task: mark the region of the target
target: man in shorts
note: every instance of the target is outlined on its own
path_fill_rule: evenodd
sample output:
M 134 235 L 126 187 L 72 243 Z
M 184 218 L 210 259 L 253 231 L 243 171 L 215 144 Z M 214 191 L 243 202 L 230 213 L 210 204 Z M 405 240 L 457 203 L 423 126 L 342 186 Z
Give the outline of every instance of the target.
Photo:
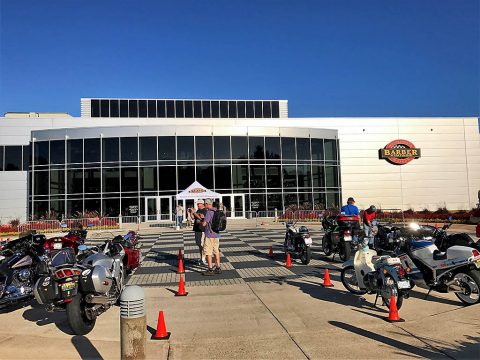
M 195 234 L 195 241 L 199 249 L 200 257 L 198 261 L 199 265 L 207 265 L 203 248 L 204 246 L 205 233 L 204 232 L 205 229 L 202 223 L 204 220 L 207 210 L 204 205 L 204 201 L 199 199 L 197 202 L 197 210 L 193 209 L 190 209 L 193 220 L 193 230 Z
M 219 242 L 219 234 L 213 231 L 211 227 L 214 214 L 218 207 L 218 203 L 213 203 L 213 200 L 207 199 L 205 203 L 207 210 L 203 224 L 205 233 L 205 238 L 203 250 L 207 258 L 208 265 L 208 269 L 202 274 L 206 276 L 210 276 L 221 273 L 220 261 Z M 212 256 L 215 255 L 216 263 L 216 267 L 214 272 L 213 265 Z

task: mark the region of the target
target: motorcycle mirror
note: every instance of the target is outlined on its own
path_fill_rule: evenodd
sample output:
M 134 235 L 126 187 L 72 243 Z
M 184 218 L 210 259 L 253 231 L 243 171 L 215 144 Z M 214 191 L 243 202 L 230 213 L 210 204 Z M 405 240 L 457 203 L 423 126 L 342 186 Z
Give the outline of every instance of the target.
M 85 251 L 87 250 L 87 246 L 83 244 L 82 244 L 78 246 L 78 250 L 81 251 Z

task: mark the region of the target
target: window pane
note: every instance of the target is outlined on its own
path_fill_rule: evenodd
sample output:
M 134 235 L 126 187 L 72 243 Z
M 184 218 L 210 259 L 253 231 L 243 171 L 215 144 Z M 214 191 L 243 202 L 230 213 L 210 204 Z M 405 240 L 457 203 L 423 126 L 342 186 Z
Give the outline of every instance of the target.
M 47 141 L 43 141 L 39 142 L 35 142 L 34 145 L 34 149 L 35 165 L 46 165 L 48 164 L 49 156 L 49 142 Z
M 248 166 L 246 165 L 233 165 L 232 168 L 232 172 L 233 188 L 242 188 L 247 189 L 249 188 L 248 183 Z
M 312 177 L 313 187 L 316 188 L 322 188 L 325 186 L 324 175 L 324 167 L 319 165 L 314 164 L 312 167 Z
M 185 101 L 185 118 L 192 118 L 193 116 L 193 102 L 191 101 Z
M 3 171 L 4 169 L 4 147 L 2 146 L 0 146 L 0 171 Z
M 228 102 L 226 101 L 220 101 L 220 117 L 223 118 L 228 118 Z
M 214 170 L 215 172 L 215 188 L 216 190 L 221 189 L 231 189 L 232 185 L 231 184 L 231 166 L 229 165 L 216 165 Z
M 322 160 L 324 159 L 323 150 L 323 140 L 321 139 L 311 139 L 312 156 L 312 160 Z
M 139 138 L 140 142 L 139 146 L 140 156 L 140 160 L 145 161 L 152 160 L 156 160 L 157 158 L 157 138 L 155 137 L 141 137 Z
M 310 139 L 306 138 L 297 138 L 296 141 L 297 154 L 297 158 L 299 161 L 302 160 L 309 160 L 311 159 L 310 152 Z
M 253 188 L 265 188 L 265 166 L 263 165 L 253 165 L 255 166 L 250 166 L 250 187 Z
M 193 160 L 194 158 L 194 138 L 190 136 L 178 136 L 177 139 L 177 159 L 180 160 Z
M 335 192 L 328 192 L 326 195 L 327 201 L 326 199 L 327 207 L 330 209 L 337 209 L 340 207 L 340 203 L 339 199 L 340 199 L 339 193 Z
M 141 169 L 140 167 L 141 177 L 141 191 L 156 191 L 157 189 L 157 169 L 154 167 L 142 167 Z
M 281 178 L 281 166 L 279 165 L 268 165 L 268 163 L 266 167 L 267 179 L 267 187 L 270 188 L 280 188 L 282 187 Z
M 293 138 L 283 138 L 281 139 L 282 149 L 282 158 L 284 159 L 295 160 L 295 139 Z
M 56 201 L 52 200 L 50 201 L 50 205 L 51 215 L 55 216 L 59 219 L 61 219 L 61 216 L 64 214 L 65 210 L 65 202 L 62 198 L 62 200 L 58 200 Z
M 298 185 L 298 187 L 311 187 L 311 166 L 309 165 L 300 165 L 300 163 L 297 167 Z
M 247 101 L 246 104 L 246 118 L 254 118 L 254 103 L 251 101 Z
M 129 117 L 138 117 L 138 101 L 136 100 L 129 100 Z
M 96 99 L 92 99 L 91 102 L 91 117 L 99 117 L 100 115 L 100 101 Z
M 99 213 L 100 215 L 101 209 L 101 203 L 100 199 L 85 199 L 84 202 L 84 206 L 85 212 L 92 212 L 94 211 Z
M 262 106 L 262 102 L 260 101 L 255 101 L 254 103 L 255 117 L 258 118 L 262 118 L 263 116 Z
M 245 118 L 245 113 L 246 115 L 245 108 L 245 101 L 238 101 L 237 104 L 238 114 L 238 118 Z
M 85 163 L 94 162 L 100 162 L 100 139 L 92 138 L 90 139 L 84 139 L 84 159 Z
M 220 108 L 219 101 L 211 101 L 211 117 L 214 118 L 219 118 L 220 116 Z
M 263 101 L 263 117 L 266 118 L 271 118 L 271 102 L 269 101 Z
M 249 137 L 249 143 L 250 159 L 265 159 L 264 144 L 264 138 L 262 137 Z
M 52 195 L 61 194 L 65 194 L 65 171 L 63 170 L 51 170 L 50 173 L 50 194 Z
M 278 137 L 266 137 L 265 140 L 265 144 L 266 158 L 269 159 L 280 159 L 280 138 Z
M 123 137 L 125 138 L 120 138 L 121 142 L 121 161 L 137 161 L 138 159 L 138 138 L 136 137 Z
M 176 191 L 176 167 L 174 166 L 159 166 L 159 173 L 160 175 L 158 181 L 159 179 L 159 190 L 162 191 Z
M 202 102 L 200 101 L 194 101 L 194 117 L 197 118 L 202 118 Z
M 103 179 L 103 191 L 104 193 L 113 192 L 119 192 L 120 190 L 120 184 L 119 169 L 115 168 L 111 169 L 103 169 L 102 173 Z
M 76 199 L 72 200 L 67 200 L 67 217 L 73 217 L 77 215 L 77 214 L 81 214 L 83 211 L 83 201 L 80 199 Z
M 147 100 L 138 100 L 139 113 L 139 117 L 147 117 L 148 114 L 147 109 Z
M 168 100 L 166 101 L 167 117 L 171 118 L 175 117 L 175 104 L 173 100 Z
M 245 136 L 235 136 L 231 138 L 232 154 L 232 159 L 246 159 L 248 158 L 248 154 L 247 137 Z
M 250 197 L 250 207 L 251 211 L 265 211 L 266 209 L 266 199 L 265 194 L 251 194 Z
M 53 164 L 64 164 L 65 162 L 65 141 L 63 140 L 56 140 L 54 141 L 50 141 L 50 163 Z
M 148 117 L 151 118 L 155 118 L 157 116 L 156 113 L 156 101 L 154 100 L 148 100 Z
M 103 202 L 103 215 L 109 217 L 107 216 L 112 216 L 117 217 L 120 213 L 120 199 L 114 199 L 110 198 L 112 199 L 104 199 Z
M 196 149 L 196 156 L 197 160 L 200 160 L 213 159 L 212 137 L 210 136 L 197 136 L 199 137 L 195 137 Z
M 136 197 L 134 198 L 122 198 L 121 200 L 122 212 L 122 216 L 133 216 L 138 215 L 139 208 L 138 203 L 138 198 Z
M 282 202 L 282 198 L 281 194 L 268 194 L 267 197 L 267 206 L 268 206 L 267 210 L 283 209 Z
M 110 105 L 109 104 L 109 100 L 101 100 L 100 103 L 100 111 L 101 117 L 109 117 L 109 109 Z
M 336 140 L 334 139 L 326 139 L 324 140 L 325 152 L 325 160 L 328 161 L 336 161 L 337 159 L 337 151 Z
M 67 171 L 67 192 L 70 194 L 83 193 L 83 170 L 81 169 L 70 169 L 68 170 Z
M 138 168 L 134 167 L 127 167 L 121 169 L 121 186 L 122 192 L 138 191 Z
M 306 193 L 299 193 L 298 195 L 299 199 L 299 205 L 304 207 L 305 210 L 313 209 L 312 200 L 312 193 L 308 192 L 309 193 L 305 192 Z
M 128 109 L 128 100 L 120 100 L 120 117 L 128 117 L 129 114 Z
M 215 138 L 214 136 L 214 149 L 215 159 L 230 159 L 230 137 L 226 136 L 219 136 L 221 137 L 216 136 Z
M 49 175 L 48 171 L 35 171 L 34 174 L 34 195 L 48 195 L 49 191 Z
M 164 100 L 158 100 L 157 103 L 157 117 L 162 118 L 166 117 L 166 101 Z
M 25 146 L 23 146 L 23 170 L 28 172 L 31 161 L 31 146 L 29 145 Z M 0 154 L 0 169 L 1 167 L 2 161 L 2 157 Z
M 119 100 L 110 100 L 110 117 L 119 117 Z
M 211 112 L 210 101 L 202 101 L 202 110 L 203 118 L 211 118 Z
M 5 146 L 5 150 L 4 161 L 5 164 L 4 167 L 6 171 L 21 171 L 22 169 L 22 146 Z
M 197 166 L 196 171 L 197 171 L 196 180 L 201 184 L 207 188 L 209 189 L 213 189 L 213 166 Z
M 85 193 L 100 193 L 101 191 L 101 184 L 100 169 L 96 168 L 90 168 L 84 170 L 84 184 L 85 190 L 84 188 Z
M 283 178 L 283 186 L 286 188 L 296 188 L 297 184 L 296 171 L 296 166 L 294 165 L 284 165 L 286 166 L 282 166 Z
M 284 193 L 284 205 L 286 209 L 293 206 L 298 206 L 298 195 L 295 193 Z M 293 208 L 292 211 L 296 209 L 294 208 Z
M 272 118 L 279 118 L 279 102 L 277 101 L 273 101 L 271 105 L 272 105 Z
M 173 136 L 166 136 L 164 137 L 158 137 L 158 159 L 161 160 L 175 160 L 175 137 Z
M 326 166 L 325 169 L 326 187 L 338 187 L 338 176 L 337 169 L 339 169 L 335 166 Z
M 176 100 L 175 103 L 175 109 L 176 117 L 179 118 L 183 118 L 184 116 L 184 101 L 182 100 Z
M 103 138 L 102 140 L 103 146 L 102 148 L 103 162 L 118 162 L 119 160 L 119 139 L 117 138 Z
M 237 117 L 237 113 L 236 102 L 234 101 L 229 101 L 229 118 L 235 118 Z
M 315 209 L 317 210 L 321 210 L 326 208 L 326 198 L 325 193 L 316 193 L 314 192 L 313 196 Z
M 193 166 L 178 166 L 178 190 L 181 191 L 185 189 L 195 181 L 195 167 Z
M 76 139 L 70 140 L 71 139 L 67 140 L 67 159 L 68 163 L 83 163 L 83 139 Z

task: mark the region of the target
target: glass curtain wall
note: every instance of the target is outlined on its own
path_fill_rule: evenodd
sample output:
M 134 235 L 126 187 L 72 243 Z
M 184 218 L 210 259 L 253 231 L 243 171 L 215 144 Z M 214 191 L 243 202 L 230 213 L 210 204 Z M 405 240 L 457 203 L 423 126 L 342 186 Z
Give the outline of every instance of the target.
M 248 136 L 148 136 L 144 137 L 111 137 L 41 141 L 34 142 L 32 154 L 30 202 L 31 215 L 35 217 L 88 216 L 96 212 L 105 216 L 132 215 L 144 215 L 145 196 L 174 196 L 196 180 L 206 187 L 222 194 L 245 194 L 246 211 L 261 211 L 287 208 L 310 209 L 337 208 L 340 204 L 340 180 L 338 143 L 336 139 Z M 195 103 L 191 107 L 195 112 Z

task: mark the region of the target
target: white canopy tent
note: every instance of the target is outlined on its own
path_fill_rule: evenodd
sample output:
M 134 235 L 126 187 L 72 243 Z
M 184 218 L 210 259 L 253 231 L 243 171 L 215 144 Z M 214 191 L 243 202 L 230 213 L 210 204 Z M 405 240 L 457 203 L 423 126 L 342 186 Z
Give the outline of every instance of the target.
M 221 194 L 210 190 L 206 188 L 202 185 L 199 182 L 195 181 L 183 191 L 176 195 L 176 200 L 183 200 L 194 199 L 192 200 L 201 199 L 221 199 Z

